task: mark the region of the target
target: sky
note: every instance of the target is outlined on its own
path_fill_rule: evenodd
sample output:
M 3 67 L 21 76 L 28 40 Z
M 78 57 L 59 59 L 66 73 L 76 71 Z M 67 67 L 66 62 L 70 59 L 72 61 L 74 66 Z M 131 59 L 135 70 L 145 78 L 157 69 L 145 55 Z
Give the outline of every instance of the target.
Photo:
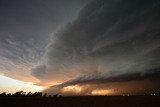
M 44 55 L 45 51 L 45 47 L 49 44 L 50 40 L 50 38 L 56 30 L 64 26 L 65 24 L 70 22 L 76 18 L 78 13 L 81 9 L 87 2 L 86 0 L 50 0 L 0 0 L 0 36 L 0 75 L 25 82 L 31 82 L 35 84 L 39 82 L 40 80 L 35 77 L 31 75 L 32 69 L 33 68 L 41 63 L 42 56 Z M 0 82 L 0 86 L 4 85 L 2 83 L 8 81 L 2 80 Z M 2 90 L 0 91 L 4 91 L 6 90 Z M 10 81 L 12 80 L 7 80 Z
M 28 89 L 22 87 L 37 87 L 37 91 L 41 90 L 50 94 L 75 95 L 108 95 L 131 94 L 159 93 L 160 87 L 160 71 L 160 14 L 159 16 L 160 8 L 160 0 L 67 0 L 69 1 L 63 0 L 14 0 L 15 1 L 7 0 L 0 0 L 0 50 L 0 91 L 2 92 L 6 87 L 9 93 L 14 91 L 9 88 L 11 82 L 17 82 L 15 91 L 20 90 L 28 91 Z M 23 85 L 20 89 L 18 82 Z M 5 85 L 1 84 L 3 83 L 8 83 Z

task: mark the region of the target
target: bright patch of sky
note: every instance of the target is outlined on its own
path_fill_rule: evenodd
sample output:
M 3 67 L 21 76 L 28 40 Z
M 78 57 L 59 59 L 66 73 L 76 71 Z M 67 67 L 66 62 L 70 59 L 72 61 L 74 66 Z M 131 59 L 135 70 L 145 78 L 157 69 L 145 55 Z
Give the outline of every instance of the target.
M 1 80 L 0 85 L 0 93 L 5 92 L 3 91 L 7 92 L 12 93 L 23 90 L 23 91 L 28 92 L 42 91 L 43 89 L 43 87 L 32 84 L 34 83 L 29 82 L 25 82 L 18 80 L 13 79 L 5 76 L 4 75 L 0 75 L 0 82 Z

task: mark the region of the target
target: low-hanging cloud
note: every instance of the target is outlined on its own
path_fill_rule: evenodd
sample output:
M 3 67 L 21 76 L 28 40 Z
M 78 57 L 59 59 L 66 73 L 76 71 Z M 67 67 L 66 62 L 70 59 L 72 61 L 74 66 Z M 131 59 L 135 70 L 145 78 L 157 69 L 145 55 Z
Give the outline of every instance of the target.
M 140 75 L 139 73 L 126 74 L 118 75 L 114 75 L 114 74 L 110 76 L 109 77 L 107 73 L 94 75 L 85 76 L 81 77 L 71 80 L 68 81 L 58 85 L 55 85 L 44 90 L 43 92 L 50 94 L 54 94 L 71 95 L 112 95 L 131 94 L 138 94 L 143 95 L 141 94 L 158 93 L 160 86 L 160 79 L 159 69 L 154 69 L 149 73 L 144 75 Z
M 159 13 L 160 11 L 160 4 L 159 0 L 106 0 L 93 0 L 80 11 L 79 15 L 76 20 L 66 26 L 55 33 L 52 38 L 52 41 L 49 45 L 46 50 L 45 56 L 43 58 L 42 67 L 41 65 L 36 68 L 34 68 L 32 74 L 36 77 L 40 79 L 42 83 L 53 82 L 66 82 L 63 84 L 71 83 L 75 82 L 74 86 L 80 82 L 91 81 L 89 80 L 99 81 L 103 80 L 108 81 L 113 80 L 110 82 L 126 80 L 127 82 L 127 78 L 134 77 L 130 80 L 137 80 L 138 77 L 143 79 L 143 75 L 151 74 L 157 72 L 160 66 L 160 31 L 159 33 L 160 17 Z

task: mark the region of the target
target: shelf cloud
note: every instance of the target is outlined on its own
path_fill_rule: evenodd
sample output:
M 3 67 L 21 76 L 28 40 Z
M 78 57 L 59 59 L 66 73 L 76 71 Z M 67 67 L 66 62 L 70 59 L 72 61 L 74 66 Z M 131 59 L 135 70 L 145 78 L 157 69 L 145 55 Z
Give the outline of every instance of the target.
M 32 70 L 32 75 L 39 79 L 42 82 L 39 84 L 47 84 L 47 82 L 54 83 L 63 83 L 59 86 L 74 85 L 84 83 L 95 82 L 106 83 L 117 82 L 138 81 L 147 79 L 151 75 L 158 74 L 155 76 L 159 77 L 160 57 L 160 19 L 160 14 L 159 16 L 160 8 L 160 4 L 159 0 L 97 0 L 93 0 L 84 7 L 79 13 L 78 17 L 73 21 L 57 31 L 53 35 L 51 41 L 47 47 L 42 63 Z

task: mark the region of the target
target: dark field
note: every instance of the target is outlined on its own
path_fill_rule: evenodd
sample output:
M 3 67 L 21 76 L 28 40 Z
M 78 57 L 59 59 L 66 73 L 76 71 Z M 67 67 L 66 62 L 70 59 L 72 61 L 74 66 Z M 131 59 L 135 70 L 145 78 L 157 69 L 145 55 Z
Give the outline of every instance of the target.
M 124 97 L 120 96 L 115 96 L 111 97 L 107 96 L 82 96 L 80 97 L 32 97 L 34 98 L 28 97 L 0 97 L 0 107 L 160 107 L 160 97 L 158 96 L 129 96 Z

